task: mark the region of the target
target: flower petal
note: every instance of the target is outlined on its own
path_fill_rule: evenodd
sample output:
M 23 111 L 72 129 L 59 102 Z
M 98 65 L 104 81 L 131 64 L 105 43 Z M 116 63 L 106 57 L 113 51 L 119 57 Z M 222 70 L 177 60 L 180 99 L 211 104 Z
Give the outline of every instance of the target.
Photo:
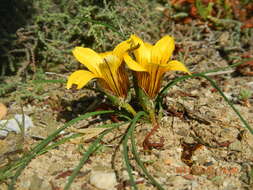
M 151 54 L 151 63 L 163 64 L 167 63 L 173 52 L 175 48 L 174 39 L 171 37 L 167 35 L 168 36 L 165 36 L 161 39 L 153 46 Z
M 147 42 L 144 42 L 145 47 L 151 51 L 152 47 L 154 46 Z
M 135 35 L 131 35 L 131 37 L 130 37 L 136 46 L 139 45 L 139 46 L 135 51 L 134 49 L 134 54 L 138 63 L 143 64 L 144 64 L 144 65 L 149 63 L 151 59 L 151 51 L 152 45 L 148 44 L 149 43 L 144 43 L 139 37 Z
M 132 42 L 131 44 L 131 40 L 132 39 L 128 40 L 122 42 L 115 47 L 113 51 L 113 54 L 117 56 L 118 58 L 123 59 L 123 55 L 131 48 Z
M 72 51 L 76 59 L 88 68 L 92 73 L 97 74 L 99 73 L 98 66 L 103 60 L 99 55 L 99 54 L 94 51 L 91 49 L 89 48 L 77 47 Z
M 118 69 L 122 62 L 117 56 L 113 55 L 107 55 L 104 59 L 103 63 L 99 65 L 99 69 L 101 70 L 101 77 L 104 81 L 106 83 L 100 82 L 101 85 L 102 83 L 103 88 L 105 88 L 111 91 L 115 94 L 119 96 L 121 95 L 121 87 L 119 83 L 119 78 L 122 77 L 118 75 Z
M 93 79 L 98 77 L 98 76 L 88 71 L 84 70 L 78 70 L 71 74 L 68 78 L 67 85 L 67 89 L 70 89 L 73 84 L 77 85 L 77 89 L 79 89 L 86 85 L 89 81 Z
M 102 76 L 104 73 L 104 69 L 108 69 L 107 68 L 111 70 L 113 73 L 114 74 L 115 72 L 115 75 L 118 68 L 121 64 L 122 62 L 119 58 L 114 55 L 110 54 L 109 54 L 105 57 L 104 58 L 103 63 L 99 65 L 99 69 L 103 72 L 101 72 Z
M 147 69 L 142 65 L 133 60 L 127 53 L 124 55 L 124 60 L 130 69 L 136 71 L 147 71 Z
M 112 55 L 112 51 L 108 51 L 108 52 L 99 53 L 99 55 L 103 60 L 106 56 L 111 55 Z
M 179 71 L 188 72 L 186 73 L 191 74 L 190 72 L 184 64 L 178 61 L 174 60 L 172 61 L 170 61 L 167 65 L 166 71 L 167 70 L 168 72 L 169 70 L 174 71 Z

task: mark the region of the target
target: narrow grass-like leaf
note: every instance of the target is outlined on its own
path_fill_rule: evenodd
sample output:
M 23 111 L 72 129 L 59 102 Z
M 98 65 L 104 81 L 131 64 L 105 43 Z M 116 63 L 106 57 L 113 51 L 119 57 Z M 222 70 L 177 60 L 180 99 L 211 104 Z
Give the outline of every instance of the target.
M 63 144 L 70 140 L 75 138 L 80 137 L 83 135 L 81 134 L 73 134 L 60 140 L 46 147 L 39 152 L 38 151 L 37 155 L 41 155 L 49 151 L 50 150 L 55 148 L 62 144 Z
M 42 146 L 43 147 L 53 140 L 58 134 L 68 127 L 80 121 L 88 118 L 93 116 L 105 114 L 113 113 L 115 112 L 111 110 L 109 111 L 102 111 L 90 112 L 80 116 L 72 120 L 67 123 L 62 127 L 58 129 L 52 134 L 49 136 L 39 144 L 37 146 L 36 145 L 32 151 L 36 153 L 39 148 L 40 150 Z
M 190 75 L 180 77 L 168 83 L 161 91 L 158 95 L 156 101 L 157 106 L 162 100 L 163 95 L 164 95 L 167 93 L 168 89 L 179 82 L 183 81 L 190 78 L 196 77 L 200 77 L 204 78 L 209 81 L 212 86 L 217 90 L 227 103 L 232 109 L 236 114 L 244 125 L 246 129 L 248 129 L 252 135 L 253 133 L 253 129 L 249 126 L 248 122 L 244 119 L 240 113 L 234 106 L 232 103 L 225 95 L 213 80 L 207 76 L 201 73 L 198 73 Z
M 80 137 L 83 135 L 81 134 L 73 134 L 60 140 L 54 143 L 49 146 L 48 146 L 38 153 L 37 155 L 40 155 L 62 144 L 63 144 L 71 139 L 75 138 Z M 109 128 L 114 127 L 119 125 L 119 123 L 113 123 L 109 124 L 106 124 L 95 127 L 97 128 Z
M 233 104 L 225 95 L 217 85 L 212 79 L 206 76 L 201 74 L 200 76 L 204 78 L 210 82 L 213 87 L 217 90 L 224 99 L 230 106 L 240 119 L 245 126 L 250 132 L 252 135 L 253 133 L 253 129 L 249 126 L 248 122 L 244 119 L 240 113 L 235 107 Z
M 31 153 L 35 154 L 38 148 L 42 150 L 41 146 L 44 147 L 46 143 L 47 144 L 51 142 L 51 139 L 55 139 L 53 138 L 58 135 L 61 131 L 79 121 L 89 117 L 101 114 L 109 113 L 113 113 L 115 111 L 100 111 L 98 112 L 93 112 L 82 115 L 81 116 L 74 119 L 67 123 L 61 128 L 60 128 L 51 135 L 46 139 L 42 141 L 37 145 L 26 155 L 18 161 L 5 167 L 0 169 L 0 180 L 2 180 L 8 177 L 9 177 L 13 176 L 12 172 L 20 166 L 27 158 L 27 157 L 32 156 Z
M 83 153 L 83 156 L 80 161 L 76 168 L 74 169 L 72 174 L 71 175 L 68 179 L 68 181 L 65 186 L 64 189 L 65 190 L 69 190 L 69 189 L 75 178 L 78 174 L 81 169 L 90 156 L 92 154 L 101 147 L 100 141 L 104 138 L 103 137 L 114 129 L 119 127 L 129 122 L 124 122 L 126 123 L 114 123 L 110 125 L 113 126 L 109 129 L 103 132 L 102 133 L 89 147 L 87 151 Z M 106 128 L 108 127 L 107 125 Z
M 162 96 L 166 93 L 167 93 L 167 90 L 173 86 L 175 84 L 181 81 L 185 80 L 189 78 L 198 77 L 200 75 L 202 75 L 216 72 L 221 71 L 225 71 L 225 70 L 233 68 L 238 66 L 244 63 L 245 62 L 241 62 L 237 63 L 230 65 L 226 67 L 222 67 L 207 71 L 202 72 L 200 73 L 196 73 L 191 75 L 187 75 L 185 76 L 179 77 L 176 79 L 167 84 L 159 93 L 156 99 L 157 104 L 161 99 Z M 253 59 L 251 59 L 244 59 L 244 61 L 249 61 Z
M 28 155 L 26 155 L 17 162 L 17 164 L 14 164 L 11 168 L 7 168 L 7 176 L 9 176 L 9 172 L 13 172 L 16 168 L 17 169 L 11 181 L 11 183 L 8 188 L 8 190 L 13 190 L 17 179 L 21 173 L 28 163 L 54 139 L 55 139 L 56 136 L 60 134 L 61 131 L 74 124 L 81 120 L 86 119 L 89 117 L 104 114 L 112 113 L 115 111 L 96 111 L 98 112 L 93 112 L 87 113 L 70 121 L 67 123 L 62 127 L 58 129 L 37 145 L 30 151 Z M 1 178 L 5 178 L 5 175 L 1 176 L 0 177 L 0 181 L 1 179 Z
M 136 123 L 140 118 L 141 116 L 145 115 L 145 112 L 141 111 L 142 112 L 138 112 L 132 121 L 130 126 L 125 135 L 123 141 L 123 153 L 126 166 L 127 171 L 128 173 L 131 186 L 132 187 L 136 190 L 137 190 L 137 187 L 132 174 L 132 170 L 129 159 L 128 154 L 128 148 L 127 143 L 132 130 L 135 128 Z
M 137 152 L 136 145 L 134 137 L 134 132 L 133 134 L 135 127 L 135 125 L 131 130 L 131 138 L 132 152 L 137 163 L 142 170 L 143 172 L 151 183 L 152 184 L 156 187 L 157 187 L 158 190 L 165 190 L 149 173 L 141 160 L 138 153 Z
M 209 70 L 204 72 L 198 73 L 201 74 L 205 74 L 212 73 L 220 71 L 224 71 L 238 66 L 244 63 L 245 62 L 238 62 L 236 63 L 235 63 L 231 65 L 225 67 L 221 67 L 211 70 Z M 248 61 L 248 59 L 244 59 L 243 61 Z

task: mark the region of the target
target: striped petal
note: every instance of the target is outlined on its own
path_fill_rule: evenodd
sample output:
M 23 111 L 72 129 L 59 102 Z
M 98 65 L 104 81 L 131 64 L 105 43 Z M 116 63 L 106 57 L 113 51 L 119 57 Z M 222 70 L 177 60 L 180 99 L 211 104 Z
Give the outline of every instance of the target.
M 121 93 L 122 91 L 121 87 L 122 88 L 123 88 L 120 84 L 119 78 L 122 77 L 118 75 L 118 69 L 122 62 L 121 62 L 119 58 L 114 55 L 108 55 L 104 58 L 104 62 L 103 63 L 99 65 L 99 69 L 103 72 L 101 72 L 101 78 L 105 81 L 99 83 L 102 84 L 103 88 L 105 88 L 111 91 L 118 96 L 124 95 Z
M 106 68 L 110 68 L 110 69 L 113 73 L 114 74 L 116 75 L 117 70 L 121 64 L 122 63 L 120 59 L 117 57 L 111 54 L 108 54 L 105 58 L 104 56 L 103 63 L 99 65 L 99 69 L 103 72 L 100 73 L 103 75 L 105 67 Z

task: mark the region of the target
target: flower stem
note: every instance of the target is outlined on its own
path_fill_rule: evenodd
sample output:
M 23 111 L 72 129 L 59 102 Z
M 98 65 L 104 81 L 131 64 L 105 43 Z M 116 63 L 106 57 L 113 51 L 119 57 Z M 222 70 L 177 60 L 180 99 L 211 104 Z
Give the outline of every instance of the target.
M 126 110 L 134 116 L 136 116 L 137 113 L 136 112 L 134 109 L 129 103 L 123 102 L 120 106 Z
M 160 126 L 159 122 L 157 119 L 155 109 L 155 105 L 153 99 L 152 99 L 146 95 L 146 93 L 140 88 L 136 88 L 136 92 L 141 105 L 145 112 L 149 113 L 150 120 L 152 124 L 153 128 L 151 130 L 146 136 L 143 142 L 143 146 L 144 150 L 149 150 L 153 148 L 160 148 L 164 146 L 164 139 L 162 138 L 160 138 L 160 142 L 150 142 L 150 138 L 157 132 Z
M 107 93 L 105 93 L 110 101 L 116 106 L 118 106 L 122 108 L 123 108 L 134 116 L 137 114 L 133 107 L 128 103 L 127 103 L 125 99 L 111 95 Z

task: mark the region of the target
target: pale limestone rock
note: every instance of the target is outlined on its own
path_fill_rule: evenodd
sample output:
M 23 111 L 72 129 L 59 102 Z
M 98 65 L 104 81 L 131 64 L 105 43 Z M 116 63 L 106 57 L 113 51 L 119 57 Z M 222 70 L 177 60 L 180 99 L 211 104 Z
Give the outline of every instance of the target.
M 97 168 L 96 168 L 91 171 L 90 179 L 90 183 L 96 187 L 103 190 L 116 190 L 115 186 L 117 185 L 116 176 L 114 172 L 113 171 Z

